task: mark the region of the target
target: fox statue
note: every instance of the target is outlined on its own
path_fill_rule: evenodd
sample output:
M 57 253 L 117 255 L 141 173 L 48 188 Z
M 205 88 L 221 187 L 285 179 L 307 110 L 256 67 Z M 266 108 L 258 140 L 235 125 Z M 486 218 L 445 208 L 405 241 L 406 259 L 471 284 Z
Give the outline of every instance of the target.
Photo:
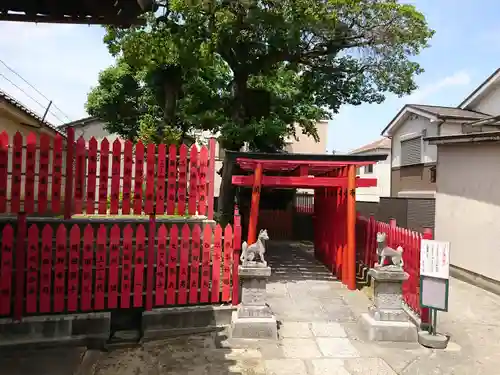
M 242 262 L 242 265 L 246 265 L 251 262 L 257 262 L 257 258 L 264 266 L 267 266 L 267 262 L 266 262 L 264 257 L 265 251 L 264 241 L 269 239 L 268 235 L 267 230 L 264 229 L 259 232 L 258 238 L 256 242 L 252 245 L 248 245 L 246 241 L 242 243 L 242 253 L 240 257 L 240 261 Z
M 377 235 L 377 254 L 380 262 L 375 265 L 381 267 L 385 266 L 385 262 L 387 258 L 391 259 L 392 266 L 403 268 L 404 264 L 403 257 L 403 249 L 400 245 L 396 249 L 386 246 L 386 233 L 378 232 Z

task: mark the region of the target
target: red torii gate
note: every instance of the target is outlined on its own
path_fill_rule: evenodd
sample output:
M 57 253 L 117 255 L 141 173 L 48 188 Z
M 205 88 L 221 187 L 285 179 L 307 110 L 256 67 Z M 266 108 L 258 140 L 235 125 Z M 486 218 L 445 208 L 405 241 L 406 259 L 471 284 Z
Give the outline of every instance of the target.
M 356 247 L 355 240 L 356 210 L 355 191 L 357 187 L 372 187 L 377 186 L 377 178 L 362 178 L 356 177 L 356 167 L 374 164 L 378 161 L 385 160 L 386 155 L 326 155 L 240 153 L 236 158 L 236 162 L 243 171 L 253 173 L 249 175 L 232 175 L 232 184 L 238 186 L 253 187 L 248 230 L 248 243 L 252 245 L 256 240 L 261 187 L 314 189 L 315 235 L 315 250 L 322 249 L 315 254 L 340 277 L 350 290 L 356 289 L 355 258 Z

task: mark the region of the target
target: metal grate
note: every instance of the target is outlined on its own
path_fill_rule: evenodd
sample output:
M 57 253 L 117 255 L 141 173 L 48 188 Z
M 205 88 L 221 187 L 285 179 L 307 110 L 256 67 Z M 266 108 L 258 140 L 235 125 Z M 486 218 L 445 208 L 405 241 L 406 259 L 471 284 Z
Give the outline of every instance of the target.
M 414 138 L 409 140 L 401 141 L 401 165 L 408 165 L 417 164 L 421 163 L 422 139 L 420 137 Z

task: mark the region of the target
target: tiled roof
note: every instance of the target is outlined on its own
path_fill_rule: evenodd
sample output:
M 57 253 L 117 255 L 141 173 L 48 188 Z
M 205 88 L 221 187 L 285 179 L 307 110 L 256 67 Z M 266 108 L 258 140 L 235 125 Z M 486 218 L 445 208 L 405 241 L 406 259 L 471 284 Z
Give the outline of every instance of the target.
M 470 119 L 481 119 L 489 117 L 489 115 L 482 113 L 458 108 L 441 106 L 425 105 L 414 104 L 410 104 L 407 106 L 444 118 Z
M 349 154 L 354 154 L 372 150 L 379 149 L 390 149 L 391 147 L 391 142 L 389 138 L 384 137 L 376 141 L 358 148 L 350 152 Z

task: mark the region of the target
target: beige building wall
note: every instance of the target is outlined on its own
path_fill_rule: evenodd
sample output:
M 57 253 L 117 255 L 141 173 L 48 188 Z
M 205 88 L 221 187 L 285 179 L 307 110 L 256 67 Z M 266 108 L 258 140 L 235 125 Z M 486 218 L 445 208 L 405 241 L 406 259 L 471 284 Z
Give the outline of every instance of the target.
M 437 240 L 449 241 L 451 245 L 451 263 L 456 266 L 500 282 L 500 269 L 496 261 L 499 257 L 500 231 L 500 169 L 497 164 L 500 159 L 500 144 L 496 143 L 445 145 L 439 146 L 438 153 L 435 234 Z

